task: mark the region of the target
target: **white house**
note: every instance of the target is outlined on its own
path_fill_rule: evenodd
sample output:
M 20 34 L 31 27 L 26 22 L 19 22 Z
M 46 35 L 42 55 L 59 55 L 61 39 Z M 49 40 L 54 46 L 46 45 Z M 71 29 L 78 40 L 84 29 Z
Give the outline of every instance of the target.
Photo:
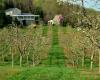
M 24 24 L 29 25 L 36 22 L 39 22 L 39 15 L 34 15 L 30 13 L 22 13 L 18 15 L 14 15 L 11 17 L 16 17 L 17 20 L 20 21 L 20 22 L 23 26 Z
M 11 9 L 7 9 L 5 12 L 6 15 L 9 16 L 17 15 L 21 14 L 21 10 L 17 8 L 9 8 Z
M 38 24 L 39 20 L 39 15 L 34 15 L 31 13 L 22 13 L 20 9 L 16 8 L 11 8 L 7 10 L 6 9 L 5 13 L 8 18 L 9 15 L 11 19 L 12 17 L 12 22 L 16 21 L 16 20 L 20 22 L 21 25 L 29 25 L 34 23 Z

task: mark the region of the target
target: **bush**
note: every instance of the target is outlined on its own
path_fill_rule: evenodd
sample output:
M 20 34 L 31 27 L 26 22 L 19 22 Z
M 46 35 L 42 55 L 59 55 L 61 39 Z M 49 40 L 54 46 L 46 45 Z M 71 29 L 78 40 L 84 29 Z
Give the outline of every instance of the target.
M 4 21 L 4 19 L 5 15 L 2 11 L 2 13 L 0 13 L 0 28 L 3 28 L 4 24 L 5 19 Z
M 67 23 L 67 20 L 65 16 L 64 19 L 61 23 L 61 27 L 62 26 L 66 27 Z

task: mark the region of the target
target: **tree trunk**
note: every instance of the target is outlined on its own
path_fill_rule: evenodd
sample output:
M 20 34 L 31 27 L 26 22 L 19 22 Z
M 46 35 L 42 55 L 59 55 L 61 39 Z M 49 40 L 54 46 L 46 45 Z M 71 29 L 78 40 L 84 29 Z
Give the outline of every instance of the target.
M 99 57 L 99 74 L 100 72 L 100 49 L 98 49 Z
M 82 60 L 82 68 L 84 68 L 84 62 L 85 56 L 84 58 L 84 53 L 83 51 Z
M 12 69 L 14 65 L 14 56 L 12 52 Z
M 20 67 L 22 67 L 22 55 L 20 53 Z
M 27 56 L 27 66 L 29 63 L 29 53 Z
M 75 67 L 75 61 L 73 59 L 73 67 Z
M 94 51 L 94 46 L 93 48 L 92 51 L 93 49 L 91 56 L 91 62 L 90 69 L 93 70 L 93 63 Z
M 79 64 L 78 66 L 79 61 L 79 57 L 77 55 L 76 66 L 78 70 Z
M 4 56 L 2 52 L 2 62 L 4 62 Z
M 12 61 L 12 69 L 14 65 L 14 63 L 13 52 L 12 51 L 12 47 L 11 45 L 10 50 Z
M 91 62 L 90 69 L 93 70 L 93 54 L 91 57 Z
M 33 68 L 35 66 L 35 62 L 34 55 L 33 53 Z

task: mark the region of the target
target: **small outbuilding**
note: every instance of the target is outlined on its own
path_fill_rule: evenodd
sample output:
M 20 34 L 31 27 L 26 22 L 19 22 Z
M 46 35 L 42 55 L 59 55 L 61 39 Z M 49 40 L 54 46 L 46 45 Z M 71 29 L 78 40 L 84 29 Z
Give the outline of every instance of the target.
M 60 13 L 59 15 L 57 15 L 53 18 L 54 24 L 59 25 L 63 22 L 64 18 Z

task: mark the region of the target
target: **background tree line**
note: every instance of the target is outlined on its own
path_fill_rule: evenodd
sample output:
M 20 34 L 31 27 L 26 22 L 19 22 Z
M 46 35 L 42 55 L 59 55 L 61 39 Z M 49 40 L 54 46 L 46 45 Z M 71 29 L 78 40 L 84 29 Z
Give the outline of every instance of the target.
M 60 14 L 62 14 L 64 17 L 66 21 L 66 24 L 72 25 L 73 27 L 82 25 L 78 23 L 82 23 L 79 21 L 82 21 L 83 17 L 82 19 L 82 15 L 81 13 L 83 8 L 81 6 L 74 4 L 67 2 L 69 1 L 63 2 L 58 2 L 55 0 L 40 0 L 42 1 L 38 0 L 1 0 L 0 3 L 1 8 L 0 6 L 0 13 L 1 11 L 0 16 L 0 23 L 2 28 L 2 24 L 6 24 L 4 18 L 4 14 L 3 14 L 5 10 L 11 8 L 16 7 L 22 10 L 22 12 L 29 12 L 35 14 L 40 15 L 41 21 L 44 21 L 42 22 L 47 23 L 48 20 L 53 19 L 55 15 Z M 87 14 L 89 15 L 93 15 L 94 12 L 95 14 L 95 12 L 99 14 L 99 12 L 97 12 L 94 10 L 90 9 L 86 9 Z M 74 0 L 70 0 L 72 1 Z M 84 24 L 84 21 L 83 22 Z

